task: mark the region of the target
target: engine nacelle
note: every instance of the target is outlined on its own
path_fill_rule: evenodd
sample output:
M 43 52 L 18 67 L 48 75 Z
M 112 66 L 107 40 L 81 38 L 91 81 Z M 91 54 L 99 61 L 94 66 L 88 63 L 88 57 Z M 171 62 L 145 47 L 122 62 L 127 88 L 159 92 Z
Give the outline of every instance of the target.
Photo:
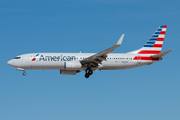
M 64 68 L 67 70 L 77 70 L 81 69 L 82 66 L 80 62 L 78 61 L 73 61 L 75 62 L 67 61 L 69 62 L 64 62 Z
M 60 70 L 60 74 L 65 75 L 77 75 L 75 74 L 81 72 L 78 70 Z

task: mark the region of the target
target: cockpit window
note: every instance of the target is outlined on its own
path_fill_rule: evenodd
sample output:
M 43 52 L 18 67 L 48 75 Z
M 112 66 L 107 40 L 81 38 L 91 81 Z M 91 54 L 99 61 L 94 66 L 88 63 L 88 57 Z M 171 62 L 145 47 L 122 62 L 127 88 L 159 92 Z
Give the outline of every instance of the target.
M 22 57 L 16 57 L 13 59 L 20 59 Z

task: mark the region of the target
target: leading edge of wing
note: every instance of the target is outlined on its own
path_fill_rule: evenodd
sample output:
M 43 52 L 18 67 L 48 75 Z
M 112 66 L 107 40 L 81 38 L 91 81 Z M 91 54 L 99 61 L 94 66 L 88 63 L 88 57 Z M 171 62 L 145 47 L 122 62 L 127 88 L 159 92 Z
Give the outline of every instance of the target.
M 122 34 L 122 35 L 116 44 L 109 48 L 101 52 L 87 58 L 81 61 L 82 65 L 84 63 L 92 63 L 90 62 L 100 63 L 104 60 L 106 59 L 108 53 L 112 52 L 112 51 L 121 45 L 124 37 L 124 34 Z

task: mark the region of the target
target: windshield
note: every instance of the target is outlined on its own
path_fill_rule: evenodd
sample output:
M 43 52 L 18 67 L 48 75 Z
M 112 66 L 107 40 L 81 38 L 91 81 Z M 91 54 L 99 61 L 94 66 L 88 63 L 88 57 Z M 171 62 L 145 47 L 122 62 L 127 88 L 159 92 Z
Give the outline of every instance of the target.
M 20 59 L 22 57 L 16 57 L 13 59 Z

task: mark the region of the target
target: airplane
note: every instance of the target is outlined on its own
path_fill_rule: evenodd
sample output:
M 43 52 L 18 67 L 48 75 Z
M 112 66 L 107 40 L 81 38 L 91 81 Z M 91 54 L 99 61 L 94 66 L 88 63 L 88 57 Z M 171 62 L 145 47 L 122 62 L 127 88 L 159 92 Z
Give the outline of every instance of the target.
M 13 59 L 7 62 L 7 64 L 13 67 L 17 68 L 17 70 L 23 71 L 23 75 L 25 76 L 26 74 L 25 70 L 28 69 L 43 69 L 41 70 L 50 69 L 58 69 L 60 70 L 60 74 L 65 75 L 75 75 L 81 71 L 85 70 L 85 78 L 89 78 L 93 73 L 94 71 L 101 70 L 115 70 L 133 68 L 146 65 L 150 65 L 151 64 L 162 60 L 163 56 L 167 54 L 173 50 L 173 49 L 163 52 L 161 52 L 167 27 L 167 25 L 161 25 L 149 39 L 142 48 L 141 48 L 137 50 L 122 54 L 123 53 L 109 53 L 111 52 L 115 49 L 120 46 L 123 40 L 124 36 L 124 34 L 122 34 L 122 35 L 116 44 L 109 48 L 101 52 L 97 53 L 43 53 L 34 53 L 24 54 L 17 56 Z

